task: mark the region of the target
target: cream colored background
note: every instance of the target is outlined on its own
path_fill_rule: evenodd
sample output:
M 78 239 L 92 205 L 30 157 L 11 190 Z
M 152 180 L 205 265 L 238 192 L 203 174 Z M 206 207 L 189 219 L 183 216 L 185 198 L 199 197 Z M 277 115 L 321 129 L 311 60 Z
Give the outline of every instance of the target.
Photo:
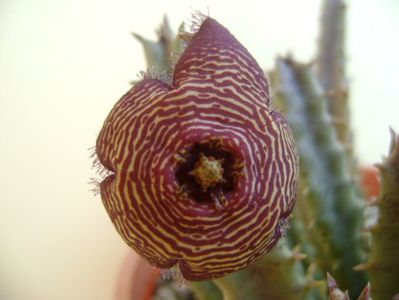
M 112 227 L 98 197 L 93 197 L 89 190 L 88 179 L 93 174 L 88 148 L 94 145 L 96 136 L 106 115 L 117 99 L 129 88 L 129 83 L 145 65 L 140 45 L 129 35 L 133 31 L 152 37 L 164 13 L 168 14 L 175 29 L 182 20 L 188 20 L 192 10 L 209 11 L 210 15 L 224 24 L 250 51 L 263 67 L 271 67 L 275 56 L 292 50 L 298 58 L 308 59 L 314 54 L 320 1 L 265 0 L 261 1 L 159 1 L 119 0 L 108 1 L 88 0 L 0 0 L 0 299 L 9 300 L 68 300 L 73 299 L 110 300 L 118 267 L 127 249 Z M 388 149 L 388 125 L 399 130 L 399 91 L 398 86 L 399 54 L 399 2 L 395 0 L 352 0 L 349 5 L 349 71 L 352 84 L 353 126 L 356 132 L 356 146 L 362 163 L 376 162 Z

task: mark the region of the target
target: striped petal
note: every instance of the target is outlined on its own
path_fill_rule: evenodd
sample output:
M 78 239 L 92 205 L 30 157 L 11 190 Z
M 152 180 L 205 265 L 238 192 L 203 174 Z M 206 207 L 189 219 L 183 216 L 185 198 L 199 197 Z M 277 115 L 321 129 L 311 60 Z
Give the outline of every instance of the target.
M 169 268 L 178 265 L 184 277 L 189 280 L 200 280 L 222 276 L 245 267 L 273 247 L 281 236 L 295 200 L 297 173 L 297 155 L 291 132 L 282 116 L 272 109 L 266 79 L 260 67 L 244 47 L 223 26 L 208 17 L 201 25 L 175 67 L 172 85 L 153 79 L 145 79 L 138 83 L 119 100 L 107 118 L 97 140 L 96 153 L 102 165 L 113 173 L 100 184 L 102 200 L 111 219 L 123 239 L 144 258 L 156 267 Z

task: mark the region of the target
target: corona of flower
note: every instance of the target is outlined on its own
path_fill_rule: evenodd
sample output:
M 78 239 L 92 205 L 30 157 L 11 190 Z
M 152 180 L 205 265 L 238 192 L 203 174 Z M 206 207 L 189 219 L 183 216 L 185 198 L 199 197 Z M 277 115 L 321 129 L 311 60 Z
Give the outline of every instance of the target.
M 206 18 L 199 27 L 175 66 L 172 83 L 146 78 L 134 85 L 116 104 L 105 121 L 96 143 L 96 153 L 103 167 L 112 173 L 100 183 L 101 196 L 106 209 L 117 230 L 127 244 L 153 265 L 160 268 L 179 267 L 185 279 L 198 280 L 219 277 L 245 267 L 271 249 L 279 239 L 295 202 L 297 174 L 297 155 L 291 132 L 282 116 L 272 108 L 266 79 L 262 70 L 244 47 L 222 26 L 211 18 Z

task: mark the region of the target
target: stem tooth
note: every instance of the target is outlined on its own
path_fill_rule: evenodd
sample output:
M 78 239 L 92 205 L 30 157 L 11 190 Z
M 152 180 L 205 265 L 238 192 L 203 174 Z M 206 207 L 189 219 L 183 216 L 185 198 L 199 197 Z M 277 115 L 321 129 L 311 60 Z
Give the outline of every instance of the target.
M 305 259 L 306 257 L 307 259 L 307 255 L 305 253 L 297 252 L 293 252 L 292 258 L 296 261 L 300 261 Z
M 353 267 L 353 270 L 358 271 L 364 271 L 368 269 L 369 267 L 366 263 L 362 263 L 360 264 L 359 264 Z
M 305 288 L 309 289 L 309 290 L 320 287 L 321 285 L 322 287 L 323 281 L 319 280 L 311 280 L 313 281 L 310 281 L 306 284 Z

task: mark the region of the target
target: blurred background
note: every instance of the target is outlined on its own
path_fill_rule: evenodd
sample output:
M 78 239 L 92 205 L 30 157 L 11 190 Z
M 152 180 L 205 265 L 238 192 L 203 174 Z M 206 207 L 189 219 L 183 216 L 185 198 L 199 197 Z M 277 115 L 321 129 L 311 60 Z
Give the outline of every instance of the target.
M 145 66 L 141 45 L 130 36 L 132 31 L 155 39 L 155 31 L 166 13 L 174 30 L 183 21 L 188 21 L 195 10 L 208 14 L 227 27 L 245 46 L 265 69 L 270 69 L 277 54 L 294 53 L 295 57 L 306 61 L 315 55 L 321 0 L 292 1 L 288 0 L 237 1 L 225 0 L 212 1 L 70 0 L 0 0 L 0 300 L 54 300 L 81 299 L 106 300 L 112 297 L 118 270 L 128 250 L 114 229 L 105 212 L 99 196 L 94 197 L 90 191 L 89 178 L 93 176 L 89 148 L 94 146 L 96 137 L 108 112 L 121 95 L 129 88 L 129 84 Z M 381 155 L 387 153 L 389 137 L 388 126 L 399 130 L 399 91 L 398 86 L 399 54 L 399 2 L 395 0 L 348 0 L 348 71 L 351 87 L 352 125 L 356 136 L 355 145 L 361 164 L 371 164 L 380 160 Z

